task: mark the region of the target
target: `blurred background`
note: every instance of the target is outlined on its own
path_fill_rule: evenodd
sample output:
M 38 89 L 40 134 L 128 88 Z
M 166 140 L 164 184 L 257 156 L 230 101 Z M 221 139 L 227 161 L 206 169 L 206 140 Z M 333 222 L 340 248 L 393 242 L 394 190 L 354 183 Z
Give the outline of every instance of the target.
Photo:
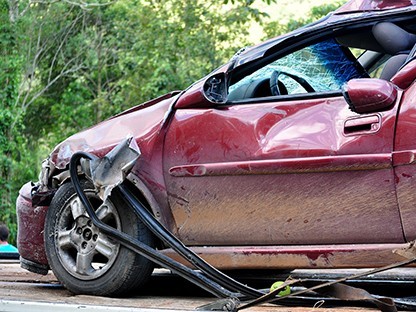
M 322 17 L 347 1 L 327 0 L 236 0 L 232 1 L 172 0 L 157 1 L 133 0 L 0 0 L 0 222 L 6 223 L 11 232 L 9 242 L 16 244 L 16 226 L 15 203 L 20 187 L 27 181 L 37 181 L 41 161 L 46 158 L 53 147 L 68 136 L 126 109 L 173 90 L 181 90 L 203 77 L 232 57 L 239 49 L 292 30 Z

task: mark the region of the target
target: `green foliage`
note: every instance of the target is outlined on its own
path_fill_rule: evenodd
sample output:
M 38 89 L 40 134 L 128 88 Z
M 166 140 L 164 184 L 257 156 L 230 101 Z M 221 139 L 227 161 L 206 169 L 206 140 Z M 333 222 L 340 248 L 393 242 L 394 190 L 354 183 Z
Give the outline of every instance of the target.
M 252 7 L 253 1 L 236 1 L 225 6 L 222 2 L 209 3 L 199 0 L 185 2 L 176 0 L 163 1 L 123 0 L 110 4 L 96 2 L 88 5 L 65 2 L 35 3 L 28 7 L 22 2 L 11 0 L 0 0 L 0 105 L 0 221 L 8 224 L 11 231 L 11 240 L 14 244 L 16 229 L 15 202 L 20 186 L 30 179 L 36 181 L 41 159 L 46 157 L 54 145 L 71 134 L 100 121 L 115 113 L 171 90 L 182 89 L 209 72 L 229 58 L 244 42 L 244 36 L 251 20 L 260 19 L 264 14 Z
M 233 0 L 227 1 L 229 0 L 224 0 L 224 4 L 228 4 L 229 2 L 233 4 L 237 3 L 239 2 L 244 4 L 249 5 L 253 4 L 255 0 Z M 276 3 L 276 0 L 264 0 L 264 2 L 266 2 L 269 6 L 272 3 Z
M 34 157 L 39 151 L 29 144 L 29 139 L 25 134 L 24 118 L 25 110 L 19 100 L 24 93 L 25 88 L 22 84 L 31 60 L 27 59 L 26 47 L 30 38 L 26 35 L 30 32 L 33 20 L 27 16 L 23 16 L 19 19 L 12 19 L 11 15 L 15 17 L 20 14 L 10 14 L 13 9 L 20 10 L 19 6 L 13 8 L 9 5 L 17 2 L 6 0 L 0 0 L 0 108 L 0 222 L 7 224 L 10 230 L 10 242 L 15 244 L 17 228 L 16 221 L 15 203 L 19 189 L 25 182 L 36 178 L 39 168 L 39 157 Z
M 325 16 L 332 11 L 336 10 L 339 7 L 347 1 L 345 0 L 335 0 L 334 2 L 317 6 L 313 6 L 309 12 L 306 17 L 291 17 L 288 21 L 283 23 L 279 21 L 273 21 L 265 25 L 264 29 L 267 38 L 273 37 L 290 32 L 310 23 L 316 21 Z
M 16 111 L 15 102 L 18 95 L 19 83 L 19 74 L 21 71 L 21 58 L 17 51 L 19 35 L 19 25 L 11 23 L 9 19 L 9 9 L 7 0 L 0 0 L 0 104 L 0 195 L 0 221 L 9 225 L 12 234 L 16 232 L 16 221 L 13 201 L 16 197 L 13 194 L 14 187 L 13 180 L 13 171 L 17 154 L 16 152 L 18 143 L 13 138 L 18 132 L 20 125 L 19 120 L 15 119 Z
M 119 14 L 124 17 L 115 19 L 114 29 L 124 28 L 122 41 L 128 44 L 128 48 L 122 48 L 119 55 L 121 67 L 129 74 L 123 76 L 122 85 L 129 87 L 120 89 L 120 95 L 122 99 L 128 99 L 125 105 L 142 102 L 156 96 L 173 90 L 185 88 L 194 81 L 204 76 L 225 61 L 243 44 L 250 15 L 255 14 L 244 6 L 238 6 L 227 9 L 219 5 L 196 0 L 172 2 L 170 6 L 165 3 L 144 3 L 136 10 L 130 10 L 128 1 L 120 1 L 111 8 L 112 14 Z M 127 21 L 135 21 L 134 27 L 126 27 Z
M 46 14 L 42 22 L 32 27 L 45 35 L 45 42 L 56 42 L 48 35 L 53 30 L 55 38 L 71 29 L 70 33 L 62 43 L 59 62 L 54 63 L 55 55 L 51 47 L 45 54 L 35 73 L 37 82 L 31 90 L 32 94 L 46 85 L 54 76 L 58 76 L 66 65 L 76 57 L 81 61 L 79 70 L 60 79 L 46 90 L 42 97 L 33 102 L 25 115 L 26 135 L 34 139 L 52 135 L 50 142 L 58 142 L 70 134 L 106 118 L 122 110 L 170 91 L 185 88 L 208 73 L 231 57 L 241 46 L 248 43 L 245 38 L 250 21 L 264 15 L 258 10 L 251 7 L 252 1 L 225 6 L 220 3 L 207 3 L 201 0 L 160 2 L 150 1 L 121 0 L 111 5 L 98 7 L 86 12 L 75 7 L 68 9 L 57 7 L 44 13 L 43 8 L 37 8 L 36 16 Z M 73 21 L 82 12 L 82 24 L 72 28 Z M 42 123 L 35 122 L 42 115 Z M 61 14 L 67 14 L 63 22 Z
M 119 0 L 110 4 L 103 0 L 88 4 L 65 1 L 34 3 L 28 7 L 16 0 L 0 0 L 0 133 L 0 221 L 9 224 L 13 244 L 16 231 L 16 220 L 14 203 L 21 185 L 30 180 L 36 181 L 41 160 L 46 157 L 54 145 L 71 135 L 116 113 L 172 90 L 184 89 L 225 62 L 240 48 L 249 44 L 248 31 L 253 21 L 261 23 L 268 15 L 254 6 L 254 0 L 231 0 L 215 1 L 191 0 L 187 1 L 171 0 L 162 1 L 150 0 Z M 308 17 L 301 19 L 291 19 L 288 24 L 271 23 L 264 26 L 269 36 L 288 31 L 322 16 L 337 5 L 328 5 L 313 9 Z M 262 0 L 270 5 L 275 0 Z M 8 5 L 12 3 L 18 4 L 15 8 Z

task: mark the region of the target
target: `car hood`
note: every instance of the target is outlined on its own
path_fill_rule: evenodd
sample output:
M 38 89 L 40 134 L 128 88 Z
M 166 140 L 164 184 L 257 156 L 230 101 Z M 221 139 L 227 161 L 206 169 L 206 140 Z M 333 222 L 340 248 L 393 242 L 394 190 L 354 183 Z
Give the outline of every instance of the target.
M 138 106 L 136 106 L 120 114 L 102 122 L 83 131 L 73 135 L 55 147 L 50 156 L 50 161 L 59 169 L 65 169 L 74 153 L 81 151 L 92 153 L 99 157 L 103 156 L 121 141 L 128 137 L 134 137 L 143 153 L 150 153 L 151 148 L 148 144 L 153 141 L 150 138 L 158 135 L 176 100 L 179 96 L 179 92 L 173 92 Z

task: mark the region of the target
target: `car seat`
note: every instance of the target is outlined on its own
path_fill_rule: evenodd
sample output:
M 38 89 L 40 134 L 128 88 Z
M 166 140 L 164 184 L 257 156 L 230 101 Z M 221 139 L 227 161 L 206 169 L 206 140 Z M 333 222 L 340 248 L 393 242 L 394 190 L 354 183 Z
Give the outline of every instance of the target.
M 387 54 L 393 55 L 386 63 L 381 73 L 380 78 L 386 80 L 390 80 L 406 62 L 416 43 L 416 35 L 408 32 L 402 28 L 390 22 L 380 22 L 373 26 L 372 32 L 377 41 Z

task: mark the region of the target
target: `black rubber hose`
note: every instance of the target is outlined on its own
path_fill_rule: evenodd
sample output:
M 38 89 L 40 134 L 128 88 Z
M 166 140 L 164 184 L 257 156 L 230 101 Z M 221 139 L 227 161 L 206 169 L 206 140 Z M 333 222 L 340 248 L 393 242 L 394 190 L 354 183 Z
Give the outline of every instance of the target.
M 91 160 L 97 157 L 96 156 L 84 152 L 77 152 L 71 157 L 70 164 L 70 174 L 72 183 L 75 190 L 86 210 L 93 224 L 104 233 L 112 237 L 122 245 L 163 267 L 169 269 L 175 273 L 214 295 L 221 298 L 226 298 L 230 297 L 235 298 L 239 297 L 240 293 L 231 292 L 220 285 L 214 282 L 202 274 L 187 267 L 162 254 L 161 253 L 126 234 L 115 229 L 102 222 L 97 216 L 92 206 L 80 185 L 77 169 L 80 159 L 85 158 Z
M 239 292 L 244 295 L 251 298 L 257 298 L 265 294 L 264 293 L 243 284 L 233 279 L 209 264 L 186 246 L 163 226 L 159 221 L 155 219 L 136 197 L 132 194 L 128 188 L 121 184 L 118 187 L 123 196 L 139 218 L 155 235 L 180 255 L 204 273 L 209 278 L 230 290 Z

